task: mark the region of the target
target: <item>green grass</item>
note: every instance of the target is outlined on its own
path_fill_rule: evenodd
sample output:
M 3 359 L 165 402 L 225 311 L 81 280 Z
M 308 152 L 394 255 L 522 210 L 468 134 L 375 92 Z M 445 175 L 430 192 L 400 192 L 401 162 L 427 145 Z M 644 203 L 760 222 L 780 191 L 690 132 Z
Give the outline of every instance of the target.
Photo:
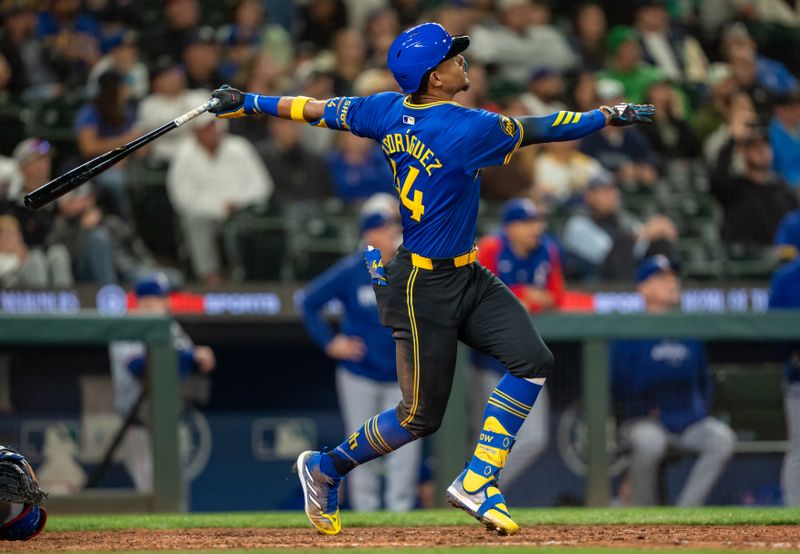
M 627 525 L 741 525 L 749 524 L 771 525 L 800 523 L 800 508 L 764 508 L 710 507 L 693 509 L 663 508 L 590 509 L 584 508 L 528 509 L 514 509 L 515 520 L 524 525 L 622 524 Z M 271 528 L 308 527 L 304 513 L 298 512 L 157 514 L 131 515 L 95 515 L 65 516 L 53 515 L 48 519 L 47 531 L 91 531 L 137 529 L 208 528 Z M 343 526 L 351 527 L 380 526 L 402 527 L 407 526 L 435 526 L 474 525 L 474 520 L 457 510 L 445 509 L 399 513 L 382 512 L 362 514 L 346 512 L 342 515 Z

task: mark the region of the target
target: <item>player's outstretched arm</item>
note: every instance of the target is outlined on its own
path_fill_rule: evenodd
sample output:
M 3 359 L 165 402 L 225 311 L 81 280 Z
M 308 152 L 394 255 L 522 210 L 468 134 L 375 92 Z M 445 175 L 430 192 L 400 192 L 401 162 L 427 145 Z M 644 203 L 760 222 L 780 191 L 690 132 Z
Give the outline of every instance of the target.
M 522 126 L 524 134 L 521 146 L 545 142 L 568 141 L 583 137 L 608 125 L 617 126 L 624 126 L 639 123 L 651 123 L 655 114 L 655 106 L 621 103 L 610 107 L 606 106 L 587 112 L 579 112 L 561 111 L 545 116 L 526 116 L 517 118 Z
M 302 96 L 265 96 L 252 93 L 245 93 L 226 84 L 212 92 L 212 97 L 220 100 L 219 104 L 210 111 L 220 118 L 234 118 L 250 116 L 267 115 L 303 122 L 313 123 L 321 120 L 324 114 L 324 110 L 327 100 L 318 100 Z

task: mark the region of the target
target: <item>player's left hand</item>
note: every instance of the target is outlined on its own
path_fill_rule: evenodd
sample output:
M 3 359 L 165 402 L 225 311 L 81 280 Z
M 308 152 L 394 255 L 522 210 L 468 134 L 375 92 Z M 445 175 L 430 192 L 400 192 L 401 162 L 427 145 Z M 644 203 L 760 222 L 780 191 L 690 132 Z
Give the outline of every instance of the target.
M 656 112 L 655 106 L 648 104 L 639 104 L 621 103 L 613 106 L 602 106 L 600 109 L 611 117 L 607 125 L 616 126 L 626 126 L 638 123 L 652 123 Z

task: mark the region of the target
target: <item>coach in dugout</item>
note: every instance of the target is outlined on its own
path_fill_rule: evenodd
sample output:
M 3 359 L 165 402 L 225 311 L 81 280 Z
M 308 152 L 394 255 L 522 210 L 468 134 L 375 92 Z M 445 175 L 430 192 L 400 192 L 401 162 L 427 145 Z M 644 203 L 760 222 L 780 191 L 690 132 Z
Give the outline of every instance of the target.
M 631 464 L 629 470 L 630 500 L 632 505 L 652 505 L 657 503 L 657 478 L 660 464 L 670 448 L 699 455 L 677 500 L 678 506 L 697 506 L 702 505 L 733 454 L 737 437 L 728 425 L 707 414 L 713 386 L 704 345 L 698 341 L 677 339 L 616 341 L 610 345 L 613 396 L 622 417 L 621 434 L 624 443 L 631 448 Z M 638 291 L 642 296 L 647 314 L 660 314 L 678 306 L 680 285 L 677 265 L 665 256 L 657 255 L 644 260 L 637 270 Z
M 142 341 L 113 341 L 109 346 L 111 374 L 115 397 L 114 404 L 117 412 L 124 421 L 136 409 L 136 416 L 125 434 L 123 445 L 125 466 L 137 492 L 148 493 L 153 492 L 153 460 L 150 434 L 148 429 L 145 405 L 139 398 L 146 393 L 148 364 L 146 346 Z M 181 378 L 185 378 L 193 371 L 209 374 L 216 366 L 216 359 L 213 351 L 207 346 L 196 346 L 178 323 L 173 321 L 170 328 Z M 137 303 L 135 313 L 157 315 L 169 314 L 169 282 L 164 274 L 155 274 L 137 281 L 135 289 Z
M 556 309 L 562 304 L 565 289 L 558 246 L 546 233 L 547 225 L 546 213 L 539 209 L 529 198 L 517 198 L 508 201 L 504 206 L 501 222 L 503 226 L 498 233 L 484 237 L 478 242 L 478 260 L 508 286 L 531 314 Z M 520 429 L 514 448 L 514 456 L 510 456 L 500 477 L 501 483 L 508 484 L 524 473 L 546 448 L 548 442 L 549 420 L 549 397 L 547 389 L 543 388 L 534 408 Z M 473 406 L 475 433 L 481 428 L 482 408 L 506 370 L 502 363 L 488 355 L 473 351 L 473 368 L 470 401 Z
M 311 282 L 306 289 L 302 307 L 306 327 L 311 337 L 337 364 L 336 376 L 337 390 L 345 428 L 356 429 L 375 413 L 394 408 L 401 401 L 401 392 L 397 382 L 395 344 L 390 330 L 381 325 L 370 275 L 366 269 L 360 248 L 357 253 L 347 256 Z M 408 511 L 416 505 L 422 442 L 416 441 L 384 457 L 385 471 L 375 464 L 361 465 L 348 476 L 351 505 L 355 511 L 372 511 L 381 509 L 381 474 L 386 476 L 382 508 L 392 511 Z M 389 194 L 379 193 L 367 200 L 362 210 L 360 224 L 362 243 L 380 249 L 386 264 L 400 245 L 401 237 L 397 201 Z M 322 317 L 323 306 L 336 299 L 343 307 L 339 330 L 336 334 Z M 368 440 L 365 436 L 353 440 Z

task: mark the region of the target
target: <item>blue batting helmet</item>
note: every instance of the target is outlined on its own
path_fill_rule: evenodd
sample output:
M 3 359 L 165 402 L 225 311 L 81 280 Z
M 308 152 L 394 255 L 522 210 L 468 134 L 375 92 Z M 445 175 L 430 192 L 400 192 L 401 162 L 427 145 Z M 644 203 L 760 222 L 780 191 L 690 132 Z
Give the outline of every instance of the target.
M 403 92 L 409 94 L 417 91 L 420 87 L 423 76 L 443 61 L 462 53 L 469 45 L 469 37 L 465 35 L 453 37 L 439 24 L 427 22 L 403 31 L 393 42 L 389 49 L 387 57 L 387 65 Z

